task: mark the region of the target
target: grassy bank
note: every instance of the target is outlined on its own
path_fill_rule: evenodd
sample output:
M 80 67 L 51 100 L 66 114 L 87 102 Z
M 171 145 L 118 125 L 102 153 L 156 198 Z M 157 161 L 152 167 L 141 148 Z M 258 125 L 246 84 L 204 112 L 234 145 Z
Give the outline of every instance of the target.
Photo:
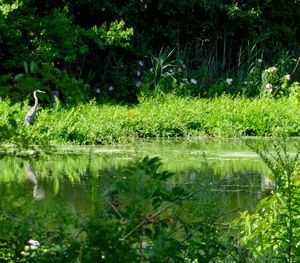
M 51 143 L 96 144 L 103 144 L 130 141 L 136 138 L 197 136 L 228 137 L 251 136 L 278 136 L 282 135 L 299 136 L 300 132 L 299 106 L 293 103 L 287 98 L 276 99 L 272 98 L 249 99 L 240 97 L 232 98 L 225 96 L 212 99 L 198 99 L 182 98 L 171 95 L 156 99 L 148 99 L 134 106 L 106 105 L 99 105 L 94 102 L 74 106 L 66 105 L 57 105 L 50 108 L 40 107 L 38 115 L 33 126 L 24 126 L 23 121 L 29 106 L 23 106 L 19 104 L 12 105 L 9 101 L 0 101 L 0 139 L 2 143 L 9 143 L 16 142 L 21 139 L 25 139 L 31 143 L 38 143 L 44 140 Z

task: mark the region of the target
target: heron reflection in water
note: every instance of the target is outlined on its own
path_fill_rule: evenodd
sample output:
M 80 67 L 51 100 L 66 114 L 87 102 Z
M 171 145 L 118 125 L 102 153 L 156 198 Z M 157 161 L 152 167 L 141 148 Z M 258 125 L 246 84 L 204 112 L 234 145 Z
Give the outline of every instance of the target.
M 28 178 L 33 182 L 34 186 L 33 191 L 33 195 L 34 199 L 39 200 L 40 200 L 44 199 L 45 195 L 45 191 L 41 188 L 39 188 L 38 184 L 38 180 L 35 169 L 34 168 L 31 164 L 29 164 L 26 166 L 26 170 Z

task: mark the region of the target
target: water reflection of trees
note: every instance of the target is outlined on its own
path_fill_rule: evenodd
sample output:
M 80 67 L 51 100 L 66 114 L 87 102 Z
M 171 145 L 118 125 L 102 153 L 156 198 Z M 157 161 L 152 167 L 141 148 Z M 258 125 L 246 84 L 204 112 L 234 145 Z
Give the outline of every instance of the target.
M 147 157 L 121 167 L 96 165 L 89 157 L 83 162 L 68 160 L 55 167 L 52 162 L 37 160 L 34 164 L 28 165 L 21 160 L 18 167 L 14 169 L 22 174 L 17 187 L 14 186 L 12 178 L 6 178 L 6 189 L 0 202 L 1 227 L 0 232 L 1 241 L 10 252 L 14 259 L 26 256 L 26 244 L 29 239 L 38 240 L 41 245 L 38 249 L 38 254 L 33 255 L 31 250 L 27 253 L 39 262 L 95 262 L 114 262 L 121 258 L 125 262 L 139 262 L 143 260 L 155 262 L 176 258 L 180 261 L 186 257 L 196 258 L 203 254 L 207 259 L 212 260 L 217 257 L 226 257 L 226 250 L 235 246 L 227 240 L 227 249 L 219 231 L 225 231 L 220 224 L 224 219 L 222 215 L 230 213 L 240 206 L 242 202 L 232 204 L 232 197 L 228 193 L 240 194 L 251 186 L 256 187 L 260 186 L 260 173 L 227 173 L 225 176 L 215 172 L 211 166 L 205 166 L 201 169 L 192 169 L 180 174 L 174 174 L 163 169 L 160 159 Z M 37 188 L 43 186 L 48 195 L 40 203 L 28 195 L 28 189 L 32 188 L 32 184 Z M 30 178 L 31 184 L 26 184 Z M 0 184 L 5 185 L 5 179 Z

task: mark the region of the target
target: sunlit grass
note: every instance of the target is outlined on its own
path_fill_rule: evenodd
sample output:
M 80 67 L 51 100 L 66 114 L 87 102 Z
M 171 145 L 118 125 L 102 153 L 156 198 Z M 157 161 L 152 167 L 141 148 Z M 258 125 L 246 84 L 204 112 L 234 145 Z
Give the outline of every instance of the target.
M 38 143 L 43 140 L 53 144 L 106 144 L 132 141 L 137 138 L 202 136 L 221 137 L 262 136 L 300 136 L 300 120 L 298 116 L 299 109 L 297 105 L 292 103 L 288 98 L 274 99 L 270 98 L 250 99 L 241 97 L 233 98 L 225 96 L 209 99 L 195 99 L 179 97 L 169 95 L 161 98 L 146 99 L 135 106 L 103 105 L 92 102 L 85 104 L 71 105 L 59 105 L 52 107 L 40 107 L 38 116 L 32 126 L 24 127 L 23 122 L 27 107 L 22 107 L 18 104 L 11 105 L 8 101 L 0 101 L 0 125 L 1 129 L 0 136 L 2 143 L 11 143 L 25 138 L 32 143 Z

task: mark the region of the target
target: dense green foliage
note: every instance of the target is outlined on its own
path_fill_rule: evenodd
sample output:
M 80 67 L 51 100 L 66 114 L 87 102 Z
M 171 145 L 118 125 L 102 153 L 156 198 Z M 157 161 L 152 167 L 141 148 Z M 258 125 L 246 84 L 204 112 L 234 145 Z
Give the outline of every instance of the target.
M 131 141 L 137 138 L 197 136 L 230 137 L 249 136 L 278 136 L 282 135 L 299 136 L 300 126 L 298 114 L 299 110 L 296 97 L 276 99 L 268 97 L 258 99 L 236 98 L 231 98 L 227 96 L 217 97 L 213 99 L 193 99 L 176 97 L 172 95 L 159 98 L 147 99 L 134 106 L 99 105 L 95 102 L 69 107 L 58 103 L 52 107 L 40 109 L 35 122 L 32 126 L 23 126 L 24 117 L 28 107 L 23 104 L 13 104 L 9 101 L 0 101 L 0 124 L 1 142 L 12 142 L 16 144 L 24 141 L 28 144 L 44 143 L 102 144 Z
M 172 90 L 179 90 L 184 94 L 196 96 L 213 96 L 222 93 L 243 93 L 253 97 L 260 94 L 259 87 L 266 84 L 261 79 L 262 72 L 272 66 L 280 68 L 280 78 L 289 73 L 291 80 L 298 80 L 297 72 L 299 45 L 299 1 L 254 1 L 194 0 L 181 2 L 177 0 L 163 1 L 148 0 L 144 1 L 129 1 L 125 3 L 117 1 L 46 1 L 22 0 L 18 1 L 0 0 L 0 66 L 2 70 L 0 77 L 0 96 L 20 100 L 26 98 L 34 89 L 39 88 L 51 92 L 58 91 L 62 100 L 82 101 L 95 97 L 101 100 L 111 100 L 127 102 L 136 102 L 140 93 L 151 92 L 155 89 L 165 92 Z M 233 85 L 226 85 L 225 78 L 233 79 Z M 159 63 L 162 70 L 157 68 Z
M 109 168 L 97 170 L 92 172 L 87 165 L 81 169 L 75 163 L 75 169 L 60 167 L 64 172 L 58 173 L 49 166 L 40 166 L 38 160 L 20 160 L 22 165 L 16 167 L 21 175 L 32 161 L 37 170 L 42 169 L 44 177 L 54 189 L 54 195 L 52 188 L 48 187 L 47 192 L 49 196 L 43 200 L 39 200 L 24 192 L 32 191 L 32 183 L 21 194 L 17 189 L 29 179 L 25 174 L 22 181 L 14 174 L 15 178 L 5 181 L 5 177 L 1 177 L 0 182 L 1 186 L 0 191 L 3 197 L 0 201 L 1 212 L 0 217 L 1 226 L 0 233 L 0 262 L 119 262 L 120 260 L 128 262 L 183 262 L 196 259 L 200 262 L 221 262 L 225 259 L 236 261 L 243 256 L 234 251 L 234 244 L 230 242 L 229 236 L 223 235 L 227 230 L 220 224 L 226 215 L 231 215 L 230 211 L 224 214 L 225 192 L 227 188 L 233 189 L 233 184 L 245 183 L 249 178 L 242 176 L 234 181 L 233 178 L 222 179 L 206 165 L 199 171 L 190 184 L 177 183 L 172 179 L 174 174 L 161 168 L 161 159 L 146 157 L 132 162 L 122 168 Z M 55 191 L 59 186 L 63 188 L 66 177 L 71 182 L 76 183 L 81 181 L 82 189 L 78 193 L 91 190 L 78 198 L 86 197 L 91 209 L 75 210 L 64 197 L 64 192 Z M 211 190 L 216 188 L 224 190 L 217 193 Z M 36 246 L 32 240 L 40 242 Z
M 279 142 L 271 147 L 266 145 L 262 149 L 259 147 L 255 149 L 269 167 L 272 172 L 272 179 L 275 189 L 273 193 L 260 201 L 255 214 L 249 214 L 248 211 L 243 212 L 239 221 L 236 221 L 240 223 L 239 242 L 249 250 L 249 258 L 251 257 L 254 262 L 296 262 L 300 261 L 299 244 L 300 231 L 299 216 L 300 189 L 299 186 L 299 156 L 300 152 L 298 144 L 296 155 L 291 155 L 288 151 L 285 141 Z
M 13 144 L 17 155 L 24 149 L 32 149 L 37 154 L 51 150 L 51 144 L 103 144 L 133 141 L 137 138 L 202 136 L 225 137 L 250 136 L 300 136 L 299 106 L 300 96 L 299 75 L 300 1 L 272 1 L 178 0 L 160 1 L 150 0 L 132 1 L 68 1 L 0 0 L 0 144 Z M 103 202 L 95 203 L 95 214 L 87 221 L 80 221 L 68 207 L 56 206 L 57 222 L 64 227 L 47 232 L 43 230 L 54 222 L 44 221 L 45 215 L 39 213 L 35 203 L 24 205 L 22 199 L 12 205 L 8 195 L 4 194 L 1 203 L 0 219 L 7 227 L 1 228 L 0 245 L 0 260 L 8 262 L 50 262 L 73 262 L 77 260 L 84 262 L 115 262 L 116 258 L 131 262 L 160 262 L 167 259 L 171 262 L 183 262 L 190 259 L 202 262 L 253 262 L 272 260 L 290 262 L 299 261 L 299 174 L 298 154 L 296 159 L 290 158 L 283 147 L 283 155 L 277 147 L 275 156 L 272 160 L 263 151 L 258 151 L 274 173 L 277 186 L 272 196 L 263 200 L 254 214 L 244 213 L 239 222 L 239 231 L 223 236 L 218 216 L 205 209 L 205 214 L 193 203 L 178 208 L 178 204 L 191 198 L 203 191 L 209 189 L 207 183 L 200 189 L 188 189 L 170 184 L 168 180 L 172 173 L 160 170 L 160 160 L 145 158 L 117 171 L 117 177 L 106 171 L 103 187 Z M 38 88 L 48 93 L 40 96 L 41 108 L 33 126 L 24 126 L 23 121 L 32 99 L 31 93 Z M 25 245 L 32 231 L 44 241 L 41 247 Z M 123 106 L 108 102 L 132 103 Z M 76 230 L 79 225 L 83 228 L 84 235 Z M 184 212 L 193 214 L 187 221 Z M 21 212 L 15 217 L 11 216 L 15 210 Z M 70 219 L 72 225 L 71 229 L 66 226 Z M 6 229 L 15 229 L 10 234 Z
M 186 173 L 189 178 L 189 183 L 182 183 L 182 178 L 178 181 L 174 180 L 174 174 L 161 168 L 161 159 L 147 157 L 131 162 L 120 168 L 91 169 L 90 160 L 86 162 L 87 166 L 74 165 L 75 169 L 69 169 L 65 166 L 57 167 L 53 170 L 49 163 L 44 166 L 45 162 L 40 162 L 40 158 L 19 159 L 16 172 L 7 177 L 1 177 L 0 221 L 2 226 L 0 230 L 0 262 L 118 262 L 121 257 L 128 262 L 281 262 L 297 262 L 299 258 L 299 149 L 298 145 L 296 155 L 290 156 L 285 143 L 280 141 L 271 148 L 267 143 L 264 149 L 254 147 L 273 173 L 273 179 L 276 185 L 273 192 L 260 202 L 255 213 L 243 212 L 240 219 L 236 220 L 232 227 L 224 223 L 225 217 L 238 210 L 223 211 L 226 206 L 226 190 L 231 191 L 240 185 L 253 184 L 255 179 L 263 179 L 252 174 L 219 175 L 204 161 L 202 168 Z M 83 186 L 79 193 L 91 189 L 87 195 L 90 209 L 82 211 L 75 210 L 57 189 L 63 186 L 66 178 L 73 184 L 80 182 Z M 53 187 L 47 187 L 47 194 L 52 196 L 43 200 L 43 189 L 32 190 L 32 183 L 26 187 L 20 187 L 20 183 L 25 185 L 29 175 L 24 173 L 32 163 L 41 172 L 40 181 L 44 177 Z M 28 191 L 33 192 L 34 197 L 28 195 Z

